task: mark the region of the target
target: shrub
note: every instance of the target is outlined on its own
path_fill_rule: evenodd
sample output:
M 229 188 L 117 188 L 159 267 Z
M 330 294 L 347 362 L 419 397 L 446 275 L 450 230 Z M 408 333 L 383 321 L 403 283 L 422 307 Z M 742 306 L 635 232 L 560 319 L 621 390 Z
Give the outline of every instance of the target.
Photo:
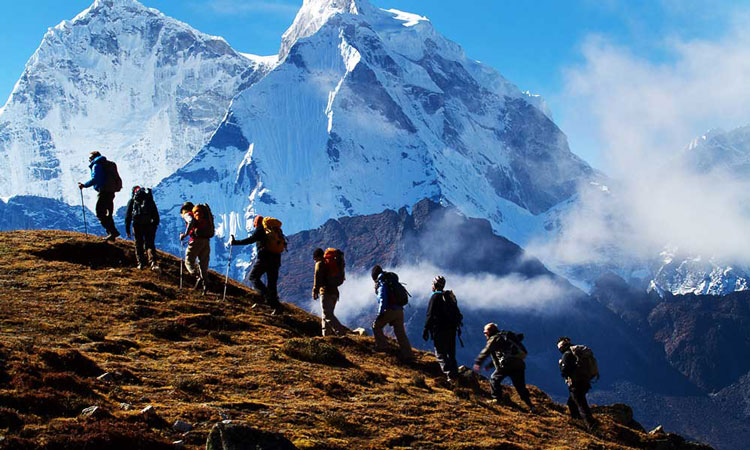
M 321 338 L 293 338 L 286 341 L 282 348 L 282 352 L 293 358 L 309 362 L 334 366 L 350 366 L 351 364 L 341 352 L 335 347 Z

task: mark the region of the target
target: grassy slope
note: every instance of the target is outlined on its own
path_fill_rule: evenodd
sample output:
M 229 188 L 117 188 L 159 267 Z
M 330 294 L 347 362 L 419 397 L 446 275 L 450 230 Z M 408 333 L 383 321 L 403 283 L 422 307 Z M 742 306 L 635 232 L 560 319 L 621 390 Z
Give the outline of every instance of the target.
M 0 435 L 4 435 L 0 448 L 80 448 L 88 441 L 91 448 L 160 448 L 161 444 L 183 439 L 189 448 L 201 448 L 213 423 L 224 418 L 245 421 L 259 428 L 282 433 L 301 448 L 431 448 L 584 449 L 657 448 L 657 438 L 615 423 L 612 416 L 601 414 L 602 428 L 593 435 L 567 419 L 564 408 L 532 386 L 532 394 L 544 413 L 533 417 L 514 405 L 487 406 L 486 382 L 479 393 L 463 387 L 453 391 L 443 386 L 433 355 L 420 351 L 417 362 L 407 367 L 399 364 L 393 353 L 374 353 L 371 337 L 314 338 L 319 332 L 319 318 L 288 304 L 285 316 L 271 316 L 266 308 L 252 308 L 257 294 L 233 281 L 225 304 L 217 293 L 202 297 L 190 289 L 178 290 L 179 264 L 176 258 L 163 254 L 163 274 L 135 270 L 132 243 L 121 241 L 113 245 L 75 233 L 26 231 L 0 234 Z M 284 349 L 292 337 L 314 345 L 330 343 L 344 354 L 347 360 L 333 365 L 307 362 L 288 356 Z M 77 418 L 82 408 L 93 405 L 101 406 L 113 416 L 101 419 Z M 177 418 L 195 425 L 195 429 L 184 437 L 169 427 Z M 144 420 L 138 410 L 152 404 L 164 422 Z M 114 381 L 102 382 L 95 377 L 105 371 L 115 374 Z M 222 277 L 212 273 L 213 291 L 220 292 Z M 121 409 L 121 402 L 134 405 L 131 411 Z M 508 388 L 512 401 L 521 404 L 515 393 Z

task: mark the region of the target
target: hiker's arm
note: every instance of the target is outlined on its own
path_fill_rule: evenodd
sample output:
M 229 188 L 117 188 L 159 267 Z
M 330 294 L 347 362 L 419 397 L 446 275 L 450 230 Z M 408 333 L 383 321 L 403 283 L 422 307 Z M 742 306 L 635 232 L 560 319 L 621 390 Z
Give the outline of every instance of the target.
M 133 203 L 133 199 L 131 198 L 128 202 L 126 207 L 125 228 L 127 236 L 131 236 L 132 211 Z
M 576 360 L 574 355 L 570 352 L 566 352 L 563 356 L 560 363 L 560 367 L 561 375 L 565 378 L 571 377 L 575 371 L 576 365 Z
M 155 227 L 159 225 L 160 221 L 160 215 L 157 207 L 153 198 L 151 198 L 151 202 L 153 207 L 154 215 L 153 219 L 153 223 Z
M 434 312 L 435 297 L 434 293 L 430 298 L 429 302 L 426 315 L 426 319 L 424 327 L 423 335 L 429 332 L 432 328 L 434 320 L 433 316 Z
M 91 179 L 81 185 L 84 189 L 90 187 L 95 184 L 100 185 L 103 177 L 104 177 L 104 169 L 100 163 L 96 163 L 98 164 L 94 164 L 92 171 L 92 175 Z
M 484 348 L 480 353 L 475 360 L 474 366 L 474 370 L 478 371 L 481 370 L 481 367 L 484 362 L 492 353 L 495 349 L 497 341 L 498 340 L 490 338 Z
M 322 267 L 322 262 L 316 262 L 315 267 L 314 277 L 313 294 L 313 298 L 317 299 L 319 295 L 319 289 L 325 285 L 323 272 Z
M 247 245 L 252 244 L 260 240 L 264 235 L 264 228 L 260 226 L 256 228 L 251 236 L 245 239 L 239 240 L 235 240 L 231 242 L 231 245 Z
M 379 315 L 385 312 L 387 308 L 387 287 L 385 283 L 381 280 L 378 281 L 377 297 L 379 304 L 379 308 L 378 313 Z
M 194 227 L 196 222 L 195 219 L 191 217 L 189 221 L 186 222 L 186 228 L 184 232 L 180 236 L 181 240 L 190 235 L 191 232 Z

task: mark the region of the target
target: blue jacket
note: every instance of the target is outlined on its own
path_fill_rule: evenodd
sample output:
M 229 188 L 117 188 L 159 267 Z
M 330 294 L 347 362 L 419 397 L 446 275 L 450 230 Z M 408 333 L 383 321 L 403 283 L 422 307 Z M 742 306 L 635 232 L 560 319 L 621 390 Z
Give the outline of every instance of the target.
M 99 164 L 107 159 L 103 156 L 98 156 L 90 163 L 89 167 L 91 171 L 91 179 L 85 183 L 83 183 L 83 187 L 87 188 L 93 186 L 97 193 L 103 187 L 106 180 L 106 174 L 104 166 L 105 165 Z
M 387 285 L 383 277 L 385 272 L 379 275 L 376 282 L 376 294 L 378 301 L 379 307 L 378 314 L 381 314 L 387 310 L 403 310 L 403 307 L 398 305 L 388 303 L 388 290 Z

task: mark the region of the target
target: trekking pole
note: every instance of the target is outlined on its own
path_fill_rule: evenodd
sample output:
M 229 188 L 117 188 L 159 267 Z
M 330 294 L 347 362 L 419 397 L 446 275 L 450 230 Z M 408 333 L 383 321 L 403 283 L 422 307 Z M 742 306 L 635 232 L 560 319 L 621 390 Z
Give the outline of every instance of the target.
M 180 250 L 181 248 L 180 255 L 180 276 L 179 289 L 181 290 L 183 286 L 183 271 L 184 261 L 183 263 L 184 244 L 182 239 L 180 239 Z
M 222 301 L 225 301 L 227 288 L 228 280 L 228 276 L 231 264 L 232 250 L 233 245 L 232 247 L 230 240 L 228 261 L 226 270 L 224 287 Z M 232 242 L 234 240 L 234 236 L 230 234 Z
M 88 235 L 86 217 L 85 210 L 84 199 L 82 189 L 79 189 L 81 197 L 82 210 L 83 216 L 83 220 L 84 224 L 85 234 Z

